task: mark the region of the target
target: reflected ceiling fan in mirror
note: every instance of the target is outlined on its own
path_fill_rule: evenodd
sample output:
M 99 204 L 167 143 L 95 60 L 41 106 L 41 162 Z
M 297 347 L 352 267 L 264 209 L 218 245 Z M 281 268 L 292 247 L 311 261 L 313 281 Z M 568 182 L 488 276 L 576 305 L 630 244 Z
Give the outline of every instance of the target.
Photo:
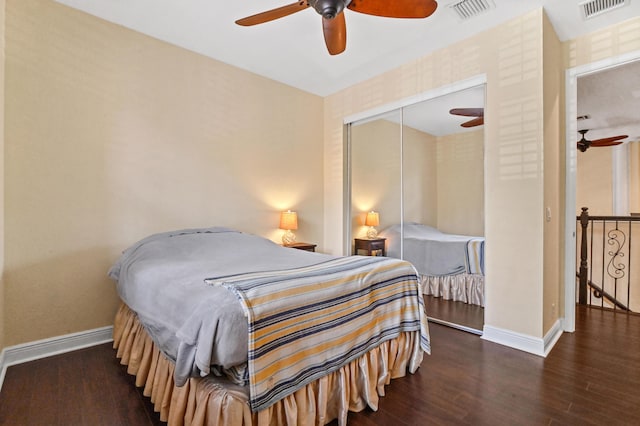
M 344 14 L 344 8 L 364 14 L 392 18 L 425 18 L 434 13 L 437 8 L 437 2 L 433 0 L 396 0 L 392 1 L 386 0 L 301 0 L 301 1 L 260 13 L 237 20 L 236 24 L 243 26 L 252 26 L 281 18 L 303 10 L 312 6 L 322 17 L 322 25 L 326 47 L 331 55 L 341 54 L 346 48 L 346 24 Z
M 590 129 L 584 129 L 577 132 L 583 136 L 577 143 L 577 147 L 579 151 L 584 152 L 591 147 L 603 147 L 619 145 L 623 143 L 620 139 L 624 139 L 628 137 L 628 135 L 620 135 L 611 137 L 592 140 L 586 140 L 585 135 Z
M 473 119 L 468 121 L 461 124 L 461 126 L 467 128 L 472 127 L 479 126 L 484 124 L 484 108 L 454 108 L 449 111 L 451 115 L 456 115 L 468 117 L 476 117 Z

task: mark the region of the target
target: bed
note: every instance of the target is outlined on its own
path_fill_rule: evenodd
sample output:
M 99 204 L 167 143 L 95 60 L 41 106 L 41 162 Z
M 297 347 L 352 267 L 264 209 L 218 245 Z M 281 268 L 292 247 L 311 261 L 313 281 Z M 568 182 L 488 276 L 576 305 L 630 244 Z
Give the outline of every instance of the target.
M 406 223 L 402 225 L 393 225 L 383 230 L 379 235 L 387 240 L 387 257 L 402 258 L 412 263 L 420 274 L 420 281 L 423 293 L 448 300 L 459 301 L 484 307 L 484 251 L 485 241 L 483 237 L 477 237 L 444 233 L 430 226 L 418 223 Z M 403 243 L 401 254 L 401 239 Z
M 154 234 L 127 248 L 108 273 L 115 280 L 122 303 L 114 322 L 114 346 L 121 361 L 151 399 L 162 420 L 172 425 L 191 424 L 259 425 L 282 424 L 325 424 L 335 419 L 345 425 L 348 411 L 359 411 L 367 407 L 375 410 L 386 385 L 391 379 L 415 372 L 430 349 L 428 326 L 416 271 L 410 263 L 396 259 L 361 256 L 339 257 L 282 247 L 264 238 L 225 228 L 201 228 Z

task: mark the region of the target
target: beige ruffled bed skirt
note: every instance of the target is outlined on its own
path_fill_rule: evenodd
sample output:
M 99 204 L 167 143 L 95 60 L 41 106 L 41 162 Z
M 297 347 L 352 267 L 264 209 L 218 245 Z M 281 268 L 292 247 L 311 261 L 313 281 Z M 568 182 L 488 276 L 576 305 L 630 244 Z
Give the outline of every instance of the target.
M 386 342 L 335 372 L 313 382 L 262 411 L 256 413 L 250 412 L 248 389 L 218 377 L 192 378 L 182 387 L 175 386 L 173 379 L 174 365 L 157 348 L 138 320 L 137 315 L 123 303 L 116 314 L 114 325 L 114 347 L 123 365 L 127 365 L 128 373 L 136 376 L 136 386 L 143 387 L 143 394 L 150 398 L 161 419 L 171 425 L 323 425 L 337 418 L 341 426 L 346 424 L 348 411 L 360 411 L 368 407 L 377 411 L 379 397 L 384 395 L 384 387 L 391 379 L 405 376 L 409 366 L 421 364 L 423 354 L 419 347 L 419 333 L 404 333 L 395 339 Z
M 483 275 L 475 274 L 457 274 L 459 275 L 441 276 L 432 276 L 422 275 L 420 277 L 423 294 L 437 297 L 441 297 L 445 300 L 459 301 L 484 307 L 484 295 L 485 281 Z

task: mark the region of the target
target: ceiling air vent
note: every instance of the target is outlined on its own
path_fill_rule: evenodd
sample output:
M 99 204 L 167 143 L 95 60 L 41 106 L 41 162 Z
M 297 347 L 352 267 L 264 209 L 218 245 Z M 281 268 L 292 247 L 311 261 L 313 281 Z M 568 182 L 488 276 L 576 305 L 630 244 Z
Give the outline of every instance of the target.
M 462 0 L 448 6 L 455 11 L 459 18 L 463 20 L 467 20 L 478 15 L 487 11 L 495 7 L 495 6 L 492 0 Z
M 590 0 L 580 3 L 579 5 L 584 19 L 589 19 L 599 15 L 613 10 L 627 5 L 629 2 L 629 0 Z

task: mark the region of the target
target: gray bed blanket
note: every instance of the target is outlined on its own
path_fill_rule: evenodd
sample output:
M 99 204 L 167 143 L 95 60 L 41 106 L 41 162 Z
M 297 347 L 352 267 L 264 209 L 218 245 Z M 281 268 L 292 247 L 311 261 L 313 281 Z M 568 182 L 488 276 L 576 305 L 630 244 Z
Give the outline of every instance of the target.
M 394 225 L 382 231 L 379 236 L 387 238 L 388 245 L 387 256 L 401 258 L 400 244 L 403 240 L 403 259 L 412 263 L 421 275 L 436 276 L 454 275 L 465 273 L 475 273 L 475 269 L 482 270 L 481 266 L 476 267 L 474 263 L 479 261 L 471 262 L 469 256 L 469 241 L 484 240 L 482 237 L 448 234 L 426 225 L 415 223 L 406 223 L 403 227 L 403 235 L 401 235 L 401 229 L 399 225 Z M 480 253 L 475 256 L 483 260 L 484 254 Z
M 248 328 L 247 320 L 235 295 L 220 286 L 205 285 L 204 278 L 308 266 L 327 261 L 333 256 L 282 247 L 267 239 L 225 228 L 202 228 L 155 234 L 140 241 L 126 249 L 109 271 L 109 276 L 116 281 L 119 296 L 137 315 L 142 324 L 163 353 L 175 362 L 175 383 L 181 387 L 190 376 L 203 376 L 218 368 L 227 369 L 245 364 L 247 360 Z

